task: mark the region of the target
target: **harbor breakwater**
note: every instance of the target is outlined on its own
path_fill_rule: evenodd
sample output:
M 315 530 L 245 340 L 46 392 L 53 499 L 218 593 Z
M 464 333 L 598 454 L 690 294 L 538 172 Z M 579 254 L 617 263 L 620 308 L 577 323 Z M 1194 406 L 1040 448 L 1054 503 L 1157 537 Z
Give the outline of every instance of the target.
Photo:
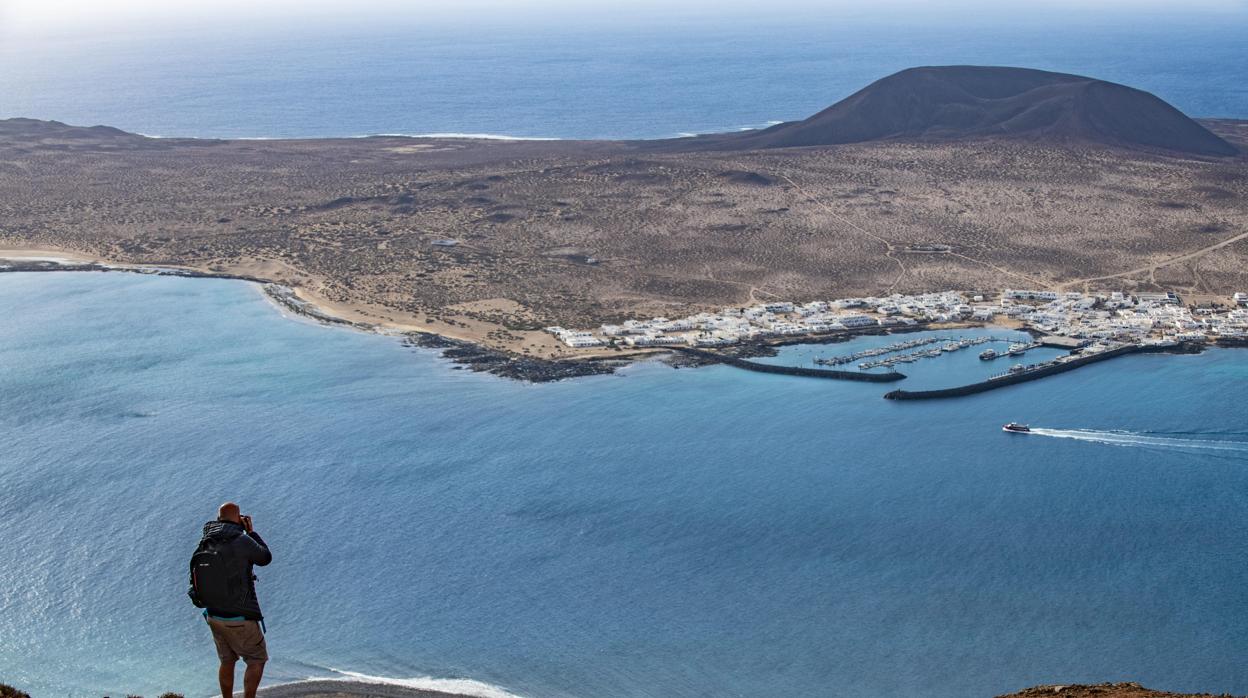
M 905 375 L 898 372 L 875 373 L 798 367 L 761 363 L 715 353 L 709 351 L 685 347 L 672 347 L 673 351 L 705 360 L 724 364 L 747 370 L 763 373 L 866 382 L 891 382 L 905 379 Z
M 1073 370 L 1087 365 L 1129 354 L 1142 353 L 1199 353 L 1199 348 L 1180 343 L 1176 345 L 1129 345 L 1072 359 L 1061 363 L 1048 365 L 974 383 L 949 388 L 917 391 L 893 390 L 883 396 L 887 399 L 894 400 L 912 400 L 946 398 L 965 396 L 1042 378 Z

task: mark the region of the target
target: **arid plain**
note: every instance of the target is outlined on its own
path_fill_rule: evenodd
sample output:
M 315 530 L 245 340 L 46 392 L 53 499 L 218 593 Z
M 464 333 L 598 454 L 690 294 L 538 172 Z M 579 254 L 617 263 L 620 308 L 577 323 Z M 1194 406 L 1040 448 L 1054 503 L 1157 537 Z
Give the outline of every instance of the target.
M 0 248 L 63 250 L 113 262 L 171 265 L 258 276 L 294 286 L 302 296 L 350 318 L 467 339 L 541 357 L 564 352 L 540 327 L 555 324 L 578 328 L 631 317 L 671 316 L 766 299 L 805 300 L 908 291 L 1018 287 L 1175 290 L 1194 296 L 1223 296 L 1248 284 L 1248 158 L 1189 156 L 1085 144 L 981 138 L 952 142 L 890 141 L 752 151 L 690 152 L 653 143 L 392 138 L 227 141 L 147 138 L 106 128 L 77 128 L 33 120 L 0 121 Z M 1207 120 L 1204 125 L 1244 151 L 1248 147 L 1248 123 Z

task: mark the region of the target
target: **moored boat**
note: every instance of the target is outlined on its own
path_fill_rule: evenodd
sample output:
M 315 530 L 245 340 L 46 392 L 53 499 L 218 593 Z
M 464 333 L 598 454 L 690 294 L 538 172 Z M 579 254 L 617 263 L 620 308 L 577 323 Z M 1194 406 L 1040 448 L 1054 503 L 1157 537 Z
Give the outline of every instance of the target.
M 979 354 L 979 359 L 987 361 L 997 358 L 998 354 L 995 350 L 990 348 L 984 351 Z

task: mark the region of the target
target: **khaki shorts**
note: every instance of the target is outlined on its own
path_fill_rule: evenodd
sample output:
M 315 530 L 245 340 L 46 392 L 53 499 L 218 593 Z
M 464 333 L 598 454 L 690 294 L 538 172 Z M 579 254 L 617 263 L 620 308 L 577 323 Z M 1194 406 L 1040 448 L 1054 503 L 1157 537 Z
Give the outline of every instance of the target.
M 232 664 L 241 658 L 248 664 L 266 662 L 268 658 L 266 642 L 258 621 L 249 620 L 239 621 L 226 621 L 213 618 L 206 618 L 211 630 L 218 655 L 222 664 Z

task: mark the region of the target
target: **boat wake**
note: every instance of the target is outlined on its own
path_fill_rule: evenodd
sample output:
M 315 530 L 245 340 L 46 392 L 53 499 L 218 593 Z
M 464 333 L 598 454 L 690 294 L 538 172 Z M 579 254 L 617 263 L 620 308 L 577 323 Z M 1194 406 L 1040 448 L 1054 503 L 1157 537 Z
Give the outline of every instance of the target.
M 1182 450 L 1194 450 L 1248 453 L 1248 442 L 1226 440 L 1185 438 L 1127 431 L 1107 430 L 1060 429 L 1032 428 L 1030 434 L 1035 435 L 1077 440 L 1119 446 L 1160 448 Z

